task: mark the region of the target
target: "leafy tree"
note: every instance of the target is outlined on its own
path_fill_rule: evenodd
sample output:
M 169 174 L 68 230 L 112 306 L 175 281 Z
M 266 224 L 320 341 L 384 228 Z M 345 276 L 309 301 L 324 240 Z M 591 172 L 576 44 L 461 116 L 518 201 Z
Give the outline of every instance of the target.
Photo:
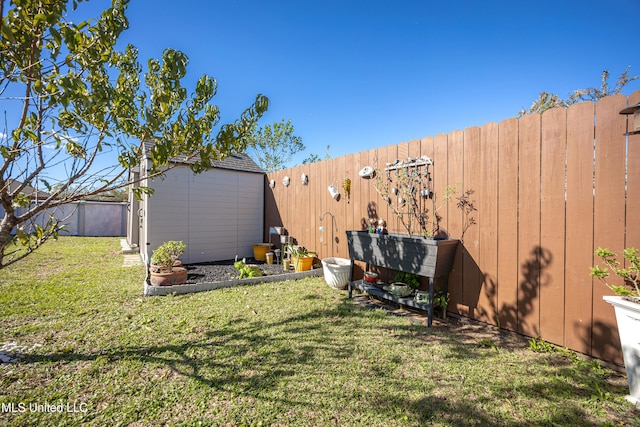
M 295 130 L 290 120 L 283 120 L 263 127 L 254 126 L 250 133 L 247 154 L 263 169 L 267 172 L 271 172 L 284 169 L 291 160 L 293 155 L 306 149 L 302 142 L 302 138 L 294 135 Z
M 166 48 L 161 59 L 149 59 L 144 75 L 136 47 L 129 45 L 122 51 L 115 51 L 116 40 L 129 25 L 125 14 L 128 0 L 115 0 L 98 18 L 75 23 L 70 18 L 83 0 L 11 0 L 5 9 L 5 0 L 0 0 L 0 99 L 4 113 L 4 131 L 0 132 L 0 216 L 0 268 L 22 259 L 60 231 L 59 221 L 50 216 L 47 224 L 35 224 L 35 218 L 58 206 L 100 194 L 108 194 L 132 184 L 128 171 L 140 164 L 143 142 L 153 142 L 147 176 L 156 177 L 176 165 L 169 160 L 177 156 L 194 161 L 189 165 L 196 174 L 210 167 L 212 160 L 224 158 L 232 151 L 245 151 L 250 129 L 268 107 L 268 99 L 262 95 L 234 122 L 219 126 L 219 108 L 211 103 L 217 89 L 217 81 L 206 75 L 200 77 L 191 94 L 182 83 L 187 71 L 188 57 L 180 51 Z M 50 196 L 36 204 L 29 201 L 29 188 L 47 189 Z M 118 160 L 105 161 L 107 152 Z M 141 187 L 136 195 L 150 190 Z
M 608 81 L 609 79 L 609 71 L 604 70 L 601 76 L 602 83 L 600 88 L 577 89 L 570 93 L 566 100 L 561 99 L 558 95 L 547 92 L 541 92 L 528 110 L 522 109 L 519 113 L 519 118 L 526 114 L 535 113 L 542 113 L 550 109 L 557 107 L 567 107 L 576 103 L 586 101 L 591 101 L 595 102 L 601 98 L 620 93 L 625 86 L 632 81 L 638 79 L 638 76 L 629 77 L 629 73 L 630 65 L 625 70 L 619 77 L 614 88 L 610 88 Z
M 330 145 L 327 145 L 326 152 L 324 158 L 319 158 L 321 157 L 317 154 L 313 153 L 311 154 L 302 161 L 302 164 L 308 164 L 318 162 L 322 160 L 326 160 L 331 158 L 330 153 Z

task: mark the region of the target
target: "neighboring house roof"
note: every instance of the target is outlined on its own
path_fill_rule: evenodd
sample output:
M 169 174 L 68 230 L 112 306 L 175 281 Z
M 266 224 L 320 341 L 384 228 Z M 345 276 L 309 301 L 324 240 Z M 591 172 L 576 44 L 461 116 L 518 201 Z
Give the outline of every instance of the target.
M 223 160 L 216 160 L 212 161 L 213 168 L 215 168 L 253 173 L 265 174 L 265 171 L 259 166 L 245 153 L 235 153 L 231 154 Z M 171 160 L 171 162 L 189 164 L 194 162 L 186 159 L 183 157 L 178 157 Z M 148 142 L 144 142 L 144 148 L 147 152 L 152 149 L 154 143 Z
M 27 185 L 22 191 L 29 199 L 34 200 L 44 200 L 50 197 L 50 194 L 43 191 L 37 190 L 31 186 Z M 7 180 L 9 188 L 9 192 L 13 193 L 18 187 L 22 185 L 22 183 L 12 179 Z

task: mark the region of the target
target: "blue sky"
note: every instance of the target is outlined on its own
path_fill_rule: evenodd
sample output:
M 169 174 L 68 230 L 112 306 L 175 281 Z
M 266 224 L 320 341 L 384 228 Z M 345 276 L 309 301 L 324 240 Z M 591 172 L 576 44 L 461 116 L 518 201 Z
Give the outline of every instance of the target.
M 217 98 L 224 119 L 233 120 L 261 92 L 269 97 L 272 104 L 262 124 L 289 118 L 308 149 L 300 158 L 312 153 L 324 155 L 328 144 L 333 157 L 514 117 L 521 108 L 528 107 L 543 89 L 566 97 L 573 89 L 599 86 L 601 73 L 606 68 L 612 73 L 611 85 L 629 64 L 632 76 L 640 74 L 637 35 L 640 0 L 565 0 L 528 2 L 498 1 L 315 1 L 186 1 L 179 3 L 162 0 L 133 1 L 129 8 L 130 28 L 121 40 L 138 46 L 142 56 L 159 56 L 165 47 L 179 48 L 189 55 L 192 79 L 206 73 L 216 78 L 220 86 Z M 627 94 L 640 87 L 637 81 L 628 86 Z
M 323 157 L 329 144 L 331 157 L 335 157 L 514 117 L 522 107 L 528 107 L 543 89 L 566 97 L 573 89 L 598 86 L 603 69 L 611 71 L 611 85 L 629 64 L 632 76 L 640 74 L 640 60 L 637 33 L 640 0 L 541 0 L 534 2 L 492 1 L 417 1 L 379 0 L 363 1 L 341 0 L 316 1 L 188 0 L 180 2 L 164 0 L 132 0 L 127 12 L 131 25 L 118 42 L 121 49 L 129 42 L 138 47 L 141 60 L 159 56 L 166 47 L 181 49 L 190 57 L 188 80 L 191 86 L 204 72 L 217 80 L 220 88 L 214 102 L 220 106 L 223 122 L 234 120 L 261 92 L 269 97 L 272 103 L 262 125 L 289 118 L 308 149 L 294 160 L 298 162 L 312 152 Z M 111 3 L 104 0 L 95 0 L 79 8 L 99 11 Z M 627 94 L 640 87 L 636 80 L 623 92 Z

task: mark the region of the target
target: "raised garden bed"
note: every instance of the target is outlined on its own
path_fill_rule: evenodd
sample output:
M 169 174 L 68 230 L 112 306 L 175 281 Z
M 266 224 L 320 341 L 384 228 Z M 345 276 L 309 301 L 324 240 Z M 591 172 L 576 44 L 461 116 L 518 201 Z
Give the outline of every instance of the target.
M 175 294 L 183 294 L 213 290 L 215 289 L 240 285 L 291 280 L 322 275 L 322 267 L 299 273 L 293 271 L 285 272 L 281 264 L 269 264 L 248 260 L 249 263 L 258 265 L 265 275 L 260 277 L 238 279 L 238 272 L 233 265 L 233 260 L 220 262 L 185 265 L 188 271 L 187 283 L 182 285 L 168 286 L 152 286 L 144 282 L 144 296 L 161 296 Z

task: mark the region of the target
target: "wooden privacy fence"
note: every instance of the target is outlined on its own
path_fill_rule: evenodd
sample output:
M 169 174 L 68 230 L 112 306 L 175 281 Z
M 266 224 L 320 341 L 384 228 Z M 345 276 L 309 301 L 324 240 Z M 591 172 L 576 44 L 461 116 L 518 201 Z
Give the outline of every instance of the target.
M 381 167 L 396 159 L 426 155 L 433 159 L 431 187 L 440 201 L 447 186 L 455 188 L 458 196 L 468 191 L 475 210 L 467 215 L 458 208 L 455 198 L 440 209 L 440 227 L 448 236 L 462 239 L 449 280 L 450 302 L 449 311 L 576 350 L 606 360 L 622 363 L 620 348 L 613 308 L 601 299 L 609 290 L 589 276 L 589 267 L 597 262 L 593 254 L 598 247 L 607 247 L 617 253 L 630 246 L 640 247 L 640 135 L 627 135 L 627 118 L 618 111 L 640 101 L 640 90 L 628 97 L 620 95 L 603 98 L 596 104 L 589 102 L 507 120 L 371 150 L 268 174 L 265 186 L 265 226 L 283 226 L 298 243 L 318 252 L 320 258 L 332 256 L 348 257 L 345 231 L 364 229 L 369 218 L 385 218 L 390 232 L 403 232 L 387 205 L 374 189 L 373 181 L 360 178 L 357 173 L 366 165 Z M 332 184 L 342 193 L 339 200 L 333 199 L 326 188 Z M 344 178 L 351 178 L 351 194 L 346 195 L 341 185 Z M 302 185 L 302 173 L 308 175 L 308 185 Z M 282 182 L 286 175 L 292 183 L 285 187 Z M 270 179 L 275 181 L 275 188 L 268 186 Z

